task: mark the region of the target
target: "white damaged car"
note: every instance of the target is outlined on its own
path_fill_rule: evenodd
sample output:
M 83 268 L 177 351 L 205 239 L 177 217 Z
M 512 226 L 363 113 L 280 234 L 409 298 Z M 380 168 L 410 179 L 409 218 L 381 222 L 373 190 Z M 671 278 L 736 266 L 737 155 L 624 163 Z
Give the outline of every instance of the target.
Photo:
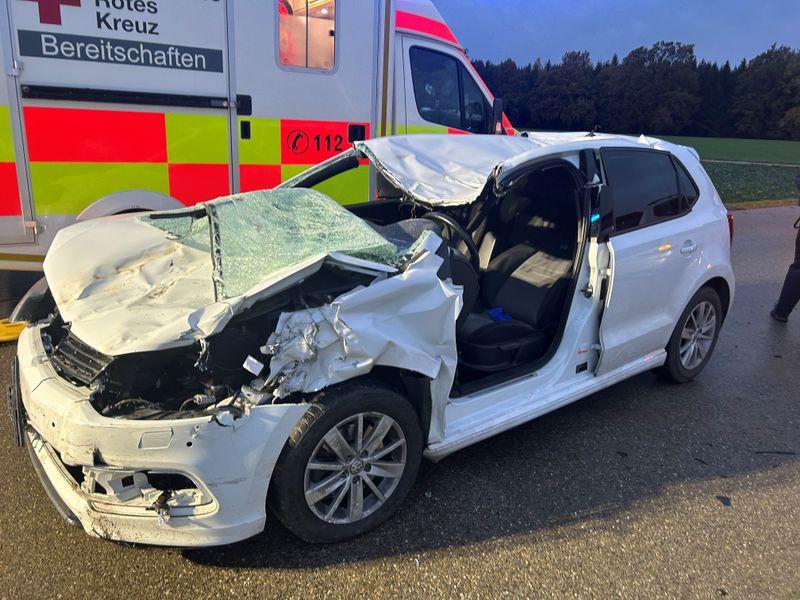
M 422 455 L 434 460 L 649 369 L 680 383 L 693 379 L 708 364 L 734 293 L 730 254 L 732 222 L 693 150 L 654 139 L 578 133 L 505 136 L 407 136 L 366 141 L 272 190 L 232 196 L 178 211 L 129 215 L 77 224 L 58 233 L 44 264 L 46 279 L 29 292 L 12 316 L 30 323 L 20 337 L 8 403 L 20 443 L 26 443 L 43 485 L 63 517 L 95 536 L 122 541 L 189 547 L 230 543 L 262 532 L 269 511 L 305 541 L 328 542 L 349 538 L 377 526 L 398 507 L 413 484 Z M 379 170 L 375 202 L 344 208 L 312 188 L 368 160 Z

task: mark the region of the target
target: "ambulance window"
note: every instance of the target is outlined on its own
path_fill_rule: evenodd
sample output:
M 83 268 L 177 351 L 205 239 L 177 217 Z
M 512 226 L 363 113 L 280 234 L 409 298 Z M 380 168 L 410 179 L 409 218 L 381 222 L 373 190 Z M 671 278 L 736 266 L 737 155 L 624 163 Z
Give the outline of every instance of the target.
M 462 120 L 461 101 L 459 87 L 459 62 L 454 58 L 442 53 L 419 47 L 412 47 L 410 51 L 410 60 L 414 94 L 420 116 L 425 120 L 452 128 L 462 128 Z
M 336 0 L 277 0 L 279 27 L 279 58 L 281 66 L 300 67 L 330 71 L 334 68 L 335 54 L 335 20 Z
M 463 65 L 460 66 L 462 75 L 464 104 L 464 129 L 472 133 L 485 133 L 488 129 L 487 119 L 489 111 L 487 103 L 483 93 L 475 81 Z

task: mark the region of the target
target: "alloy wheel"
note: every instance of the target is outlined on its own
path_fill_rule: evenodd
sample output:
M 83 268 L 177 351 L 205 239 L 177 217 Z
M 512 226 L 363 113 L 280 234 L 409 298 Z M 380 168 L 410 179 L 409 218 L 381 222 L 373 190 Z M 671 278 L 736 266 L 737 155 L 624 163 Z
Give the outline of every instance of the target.
M 314 514 L 323 521 L 336 524 L 350 524 L 365 518 L 383 505 L 396 489 L 405 470 L 407 455 L 406 437 L 397 422 L 387 415 L 375 412 L 364 412 L 347 418 L 329 430 L 313 451 L 306 466 L 304 481 L 306 502 Z
M 689 314 L 682 330 L 679 350 L 681 365 L 688 370 L 693 370 L 702 364 L 712 347 L 717 325 L 716 311 L 712 303 L 708 301 L 701 301 Z

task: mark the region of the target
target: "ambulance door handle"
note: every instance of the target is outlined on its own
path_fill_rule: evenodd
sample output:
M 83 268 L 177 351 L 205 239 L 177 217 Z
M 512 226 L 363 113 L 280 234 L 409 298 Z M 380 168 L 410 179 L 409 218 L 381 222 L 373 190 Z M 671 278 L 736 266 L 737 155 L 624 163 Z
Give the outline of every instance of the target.
M 251 124 L 249 120 L 242 120 L 240 123 L 240 139 L 247 140 L 251 139 Z

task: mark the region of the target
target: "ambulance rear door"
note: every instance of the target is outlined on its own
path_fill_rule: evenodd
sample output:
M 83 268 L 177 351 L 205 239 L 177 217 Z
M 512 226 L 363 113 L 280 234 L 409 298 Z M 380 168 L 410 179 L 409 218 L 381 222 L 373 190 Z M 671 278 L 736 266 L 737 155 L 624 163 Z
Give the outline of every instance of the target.
M 34 241 L 35 231 L 33 227 L 26 175 L 23 141 L 19 116 L 19 103 L 17 79 L 17 64 L 14 60 L 11 45 L 10 25 L 5 7 L 0 7 L 0 63 L 3 69 L 3 76 L 0 82 L 0 244 L 30 243 Z M 11 258 L 25 260 L 25 256 Z
M 33 206 L 46 246 L 56 231 L 91 206 L 90 216 L 140 209 L 188 205 L 229 193 L 232 187 L 229 124 L 231 119 L 228 56 L 227 2 L 216 0 L 142 0 L 24 1 L 10 1 L 13 52 L 21 67 L 18 80 Z M 130 190 L 141 191 L 135 194 L 118 194 Z
M 238 146 L 241 191 L 268 188 L 350 147 L 352 142 L 377 135 L 380 50 L 384 2 L 354 2 L 343 0 L 264 0 L 233 3 L 235 30 L 235 81 L 239 116 Z M 320 185 L 320 189 L 344 204 L 366 201 L 370 196 L 370 169 L 366 164 Z

